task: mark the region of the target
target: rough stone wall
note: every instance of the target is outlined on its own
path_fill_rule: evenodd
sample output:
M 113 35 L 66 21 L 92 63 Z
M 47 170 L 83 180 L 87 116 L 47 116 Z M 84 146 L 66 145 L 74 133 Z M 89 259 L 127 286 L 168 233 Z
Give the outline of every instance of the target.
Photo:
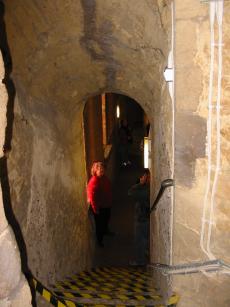
M 208 132 L 207 127 L 209 111 L 208 107 L 209 93 L 210 58 L 210 39 L 209 4 L 191 0 L 181 1 L 175 0 L 176 50 L 175 64 L 176 68 L 176 141 L 175 164 L 175 177 L 176 183 L 175 192 L 174 233 L 173 239 L 174 243 L 174 264 L 188 263 L 209 260 L 208 254 L 213 258 L 220 259 L 230 264 L 230 251 L 229 238 L 230 232 L 229 171 L 229 65 L 230 61 L 229 52 L 230 39 L 229 34 L 229 13 L 230 5 L 229 1 L 224 1 L 223 38 L 223 64 L 221 94 L 221 123 L 220 138 L 221 144 L 220 148 L 221 160 L 216 192 L 214 196 L 214 214 L 211 220 L 212 226 L 210 245 L 210 252 L 208 253 L 208 230 L 211 201 L 211 192 L 214 186 L 217 150 L 216 144 L 217 140 L 216 125 L 217 111 L 215 107 L 217 99 L 218 53 L 218 45 L 214 46 L 214 61 L 213 96 L 211 100 L 212 107 L 211 152 L 212 156 L 211 163 L 210 184 L 208 184 Z M 174 278 L 174 285 L 181 296 L 180 306 L 200 306 L 209 307 L 230 305 L 230 298 L 229 275 L 218 273 L 211 273 L 207 274 L 194 274 L 186 276 L 181 275 Z M 206 213 L 203 220 L 203 210 L 205 203 L 205 194 L 207 190 L 207 184 L 209 189 Z M 204 222 L 204 248 L 207 252 L 203 251 L 200 239 L 202 234 L 202 222 Z M 218 27 L 215 21 L 215 43 L 218 43 Z
M 83 132 L 80 136 L 78 131 L 82 131 L 82 121 L 72 123 L 64 115 L 56 130 L 51 126 L 56 124 L 49 122 L 53 111 L 46 108 L 47 119 L 42 114 L 30 116 L 27 110 L 23 109 L 19 98 L 15 102 L 14 126 L 15 132 L 12 144 L 12 153 L 9 157 L 9 176 L 11 188 L 11 195 L 13 210 L 20 224 L 25 241 L 28 265 L 34 275 L 45 282 L 58 278 L 64 270 L 66 275 L 72 271 L 82 270 L 90 264 L 93 246 L 91 229 L 88 221 L 87 208 L 85 204 L 86 170 L 83 162 L 84 156 Z M 24 157 L 15 149 L 20 147 L 24 153 Z M 83 114 L 81 109 L 79 116 Z
M 24 276 L 21 271 L 21 261 L 19 252 L 17 244 L 15 238 L 14 234 L 6 218 L 3 204 L 2 189 L 2 183 L 1 181 L 0 192 L 0 306 L 5 307 L 16 307 L 31 306 L 31 295 L 29 287 L 26 281 Z M 3 156 L 3 148 L 5 141 L 5 132 L 7 121 L 6 115 L 7 111 L 7 103 L 8 97 L 7 92 L 5 86 L 2 82 L 5 75 L 3 59 L 2 60 L 2 55 L 0 52 L 0 78 L 1 82 L 0 89 L 0 160 L 4 159 Z
M 161 80 L 162 84 L 161 97 L 159 108 L 155 113 L 155 118 L 153 126 L 153 145 L 152 154 L 154 174 L 154 186 L 152 198 L 152 204 L 155 199 L 160 188 L 161 182 L 166 179 L 173 178 L 173 157 L 172 153 L 173 149 L 172 138 L 173 129 L 172 114 L 172 103 L 168 93 L 168 90 L 165 85 L 163 80 Z M 152 212 L 151 235 L 152 235 L 151 242 L 151 262 L 154 263 L 170 264 L 172 259 L 171 250 L 172 239 L 171 232 L 171 214 L 172 196 L 173 188 L 168 188 L 164 193 L 157 206 L 156 210 Z M 171 295 L 171 279 L 155 271 L 154 275 L 158 286 L 161 290 L 163 296 Z M 164 123 L 164 127 L 162 126 L 162 122 Z
M 13 63 L 13 78 L 18 98 L 15 102 L 15 118 L 12 148 L 9 159 L 9 172 L 11 191 L 11 196 L 15 214 L 21 227 L 27 248 L 28 264 L 33 273 L 44 282 L 83 268 L 90 264 L 90 255 L 92 250 L 85 198 L 86 174 L 84 158 L 83 129 L 82 125 L 84 101 L 94 95 L 104 92 L 120 93 L 130 96 L 140 104 L 148 116 L 151 123 L 155 128 L 154 134 L 162 136 L 155 142 L 161 161 L 154 171 L 155 182 L 169 175 L 166 170 L 169 164 L 170 148 L 166 151 L 164 146 L 157 146 L 171 141 L 170 128 L 170 115 L 167 115 L 169 104 L 165 82 L 162 74 L 167 62 L 168 52 L 168 34 L 170 1 L 162 0 L 131 1 L 127 0 L 108 1 L 100 0 L 65 1 L 5 0 L 5 15 L 7 35 Z M 168 207 L 158 213 L 164 221 L 165 233 L 169 227 L 167 213 L 171 209 Z M 166 97 L 166 106 L 162 106 L 165 102 L 159 97 Z M 168 255 L 162 255 L 162 259 L 168 259 Z M 159 240 L 159 245 L 168 244 Z M 165 167 L 162 174 L 160 166 Z M 167 252 L 164 246 L 162 253 Z
M 85 144 L 86 160 L 88 179 L 91 175 L 91 168 L 93 161 L 103 161 L 104 159 L 103 145 L 102 134 L 102 125 L 99 124 L 102 122 L 102 117 L 101 96 L 100 95 L 91 98 L 85 103 L 84 116 L 84 132 Z
M 173 126 L 173 111 L 172 102 L 169 93 L 168 86 L 164 78 L 163 73 L 168 64 L 168 56 L 171 49 L 171 17 L 171 1 L 166 2 L 162 1 L 158 1 L 158 7 L 161 18 L 161 23 L 165 39 L 167 38 L 167 47 L 165 50 L 165 56 L 164 61 L 160 62 L 159 68 L 160 74 L 158 80 L 155 80 L 154 84 L 158 91 L 155 98 L 159 103 L 154 105 L 154 118 L 152 124 L 152 156 L 151 158 L 153 162 L 152 167 L 153 180 L 152 199 L 152 204 L 156 197 L 162 181 L 173 177 L 173 146 L 172 142 Z M 157 210 L 152 212 L 151 221 L 151 263 L 157 263 L 170 264 L 171 258 L 170 252 L 171 242 L 171 206 L 172 198 L 171 189 L 167 189 L 159 202 Z M 157 285 L 161 290 L 164 296 L 170 295 L 171 291 L 171 282 L 170 278 L 164 276 L 155 271 L 154 275 Z

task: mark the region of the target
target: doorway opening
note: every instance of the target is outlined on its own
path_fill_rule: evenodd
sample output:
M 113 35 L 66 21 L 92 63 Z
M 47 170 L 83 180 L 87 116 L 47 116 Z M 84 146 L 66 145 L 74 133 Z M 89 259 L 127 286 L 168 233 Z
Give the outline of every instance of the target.
M 129 97 L 124 95 L 112 93 L 106 93 L 89 98 L 86 103 L 83 114 L 85 145 L 85 153 L 87 180 L 91 177 L 91 166 L 94 161 L 103 161 L 106 168 L 106 174 L 112 183 L 113 203 L 111 213 L 110 227 L 115 236 L 104 236 L 104 248 L 95 248 L 94 266 L 101 266 L 128 265 L 133 258 L 135 248 L 134 243 L 134 236 L 135 202 L 128 194 L 130 187 L 137 183 L 144 168 L 148 167 L 151 168 L 151 153 L 147 152 L 149 155 L 148 160 L 149 164 L 146 165 L 146 159 L 144 156 L 144 152 L 146 145 L 146 140 L 149 140 L 150 132 L 150 123 L 147 116 L 142 108 L 136 101 Z M 127 142 L 125 144 L 123 138 L 123 130 L 128 130 Z M 124 150 L 126 155 L 128 156 L 124 160 Z

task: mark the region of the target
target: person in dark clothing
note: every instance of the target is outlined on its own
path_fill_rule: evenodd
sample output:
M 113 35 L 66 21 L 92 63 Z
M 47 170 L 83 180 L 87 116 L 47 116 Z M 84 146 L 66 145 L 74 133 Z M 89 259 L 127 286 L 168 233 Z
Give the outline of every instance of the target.
M 135 201 L 135 209 L 134 232 L 135 254 L 135 260 L 130 264 L 137 265 L 145 265 L 147 261 L 147 256 L 149 253 L 149 238 L 150 226 L 149 222 L 150 218 L 150 173 L 148 169 L 145 169 L 140 177 L 139 183 L 132 186 L 128 191 L 128 195 L 132 197 Z
M 132 145 L 132 137 L 131 130 L 126 120 L 124 119 L 125 120 L 121 120 L 121 125 L 118 132 L 119 142 L 118 146 L 119 158 L 122 166 L 126 166 L 131 164 L 130 160 L 129 159 L 129 148 L 131 143 Z
M 88 202 L 92 209 L 94 216 L 95 221 L 97 242 L 100 247 L 104 247 L 103 241 L 104 235 L 109 234 L 107 235 L 112 235 L 113 233 L 109 231 L 109 227 L 108 226 L 111 214 L 112 196 L 111 184 L 109 178 L 105 175 L 104 164 L 99 161 L 93 163 L 91 170 L 91 177 L 87 186 L 87 194 Z

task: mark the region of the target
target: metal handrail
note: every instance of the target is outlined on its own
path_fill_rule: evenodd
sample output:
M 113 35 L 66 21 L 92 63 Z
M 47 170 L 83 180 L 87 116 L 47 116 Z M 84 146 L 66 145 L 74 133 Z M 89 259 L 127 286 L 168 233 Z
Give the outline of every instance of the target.
M 224 262 L 223 260 L 219 259 L 214 259 L 216 260 L 211 260 L 200 262 L 192 262 L 181 264 L 173 265 L 169 265 L 158 263 L 150 263 L 148 266 L 149 269 L 157 270 L 161 272 L 162 274 L 167 275 L 188 274 L 190 274 L 202 272 L 212 272 L 221 271 L 221 269 L 223 273 L 228 273 L 229 275 L 230 269 L 230 264 Z
M 163 181 L 162 181 L 160 189 L 156 198 L 150 210 L 150 213 L 154 210 L 156 209 L 157 205 L 163 194 L 166 188 L 171 187 L 169 186 L 174 186 L 174 180 L 172 179 L 167 179 Z

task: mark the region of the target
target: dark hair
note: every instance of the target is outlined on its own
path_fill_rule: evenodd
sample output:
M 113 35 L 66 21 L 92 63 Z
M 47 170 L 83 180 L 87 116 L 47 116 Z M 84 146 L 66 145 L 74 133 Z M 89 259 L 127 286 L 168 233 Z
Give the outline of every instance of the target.
M 138 179 L 137 179 L 135 183 L 138 184 L 140 182 L 140 178 L 145 175 L 149 175 L 150 177 L 150 172 L 148 168 L 143 168 Z
M 150 175 L 150 170 L 148 168 L 144 168 L 142 171 L 141 176 L 142 174 L 142 176 L 146 174 L 146 175 Z

